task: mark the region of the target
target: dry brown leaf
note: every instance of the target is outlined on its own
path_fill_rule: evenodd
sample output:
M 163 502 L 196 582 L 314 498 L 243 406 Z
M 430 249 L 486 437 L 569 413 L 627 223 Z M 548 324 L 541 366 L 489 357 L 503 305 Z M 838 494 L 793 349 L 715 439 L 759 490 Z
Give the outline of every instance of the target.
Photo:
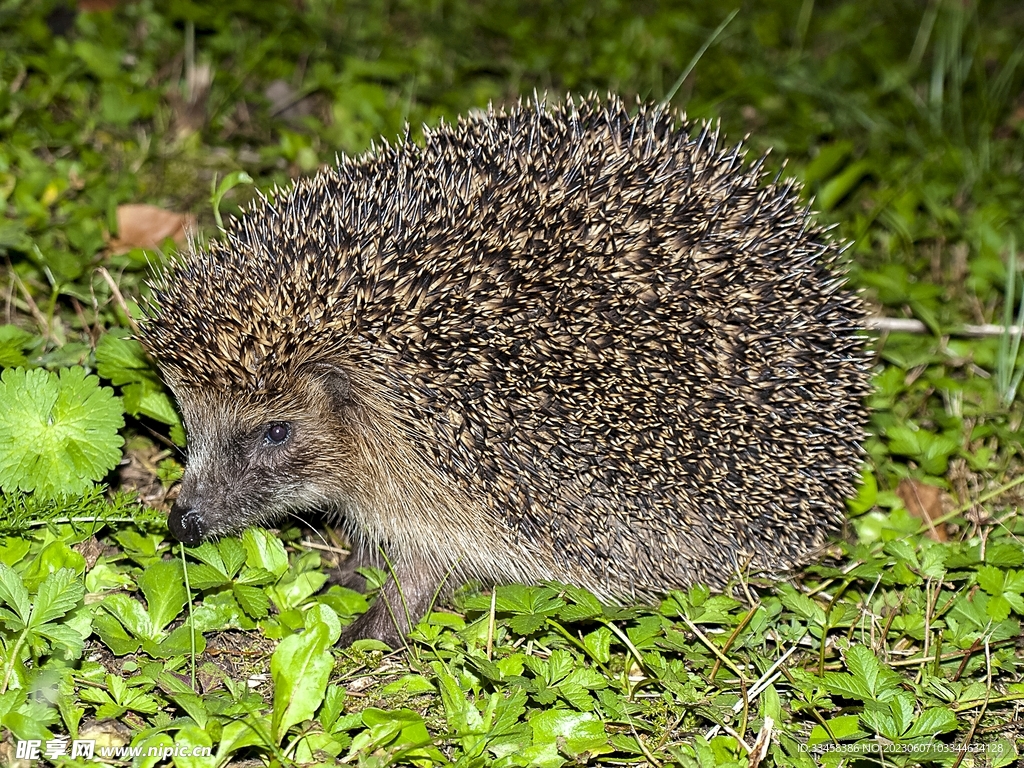
M 195 227 L 195 220 L 191 215 L 172 212 L 155 206 L 143 204 L 130 204 L 117 207 L 117 216 L 119 236 L 111 240 L 111 248 L 118 253 L 138 247 L 156 249 L 169 237 L 180 243 L 185 240 L 187 231 Z
M 948 538 L 944 524 L 934 522 L 944 514 L 943 500 L 944 494 L 941 488 L 908 478 L 904 478 L 895 491 L 910 514 L 920 519 L 928 525 L 930 537 L 937 541 L 946 541 Z

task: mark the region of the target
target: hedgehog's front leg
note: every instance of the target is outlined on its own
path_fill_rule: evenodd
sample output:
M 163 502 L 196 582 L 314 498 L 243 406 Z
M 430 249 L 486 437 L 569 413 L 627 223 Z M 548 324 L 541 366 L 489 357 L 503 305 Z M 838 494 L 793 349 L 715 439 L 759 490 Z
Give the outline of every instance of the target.
M 371 638 L 379 640 L 394 648 L 402 648 L 405 644 L 405 637 L 409 632 L 427 612 L 437 593 L 439 582 L 429 575 L 429 570 L 412 563 L 403 563 L 392 568 L 392 574 L 381 588 L 377 598 L 366 612 L 343 630 L 340 641 L 340 645 L 348 645 L 357 640 Z M 354 570 L 346 567 L 342 571 L 354 574 Z

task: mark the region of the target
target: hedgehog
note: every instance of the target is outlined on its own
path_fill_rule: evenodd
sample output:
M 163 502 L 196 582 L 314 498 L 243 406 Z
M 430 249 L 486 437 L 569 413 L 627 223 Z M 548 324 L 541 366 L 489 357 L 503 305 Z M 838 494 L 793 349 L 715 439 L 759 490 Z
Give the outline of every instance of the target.
M 766 177 L 761 160 L 747 164 L 742 146 L 724 146 L 717 125 L 694 125 L 670 109 L 593 96 L 550 105 L 538 98 L 488 110 L 372 149 L 252 202 L 216 241 L 190 247 L 156 278 L 140 336 L 177 400 L 187 432 L 187 466 L 168 521 L 171 533 L 186 545 L 312 511 L 335 517 L 353 546 L 340 581 L 358 585 L 357 568 L 376 564 L 391 574 L 368 611 L 349 626 L 343 641 L 375 637 L 395 647 L 450 585 L 557 582 L 584 587 L 606 603 L 642 602 L 698 582 L 719 588 L 742 573 L 779 574 L 806 560 L 838 531 L 862 461 L 868 369 L 862 300 L 847 286 L 841 244 L 813 220 L 795 182 Z

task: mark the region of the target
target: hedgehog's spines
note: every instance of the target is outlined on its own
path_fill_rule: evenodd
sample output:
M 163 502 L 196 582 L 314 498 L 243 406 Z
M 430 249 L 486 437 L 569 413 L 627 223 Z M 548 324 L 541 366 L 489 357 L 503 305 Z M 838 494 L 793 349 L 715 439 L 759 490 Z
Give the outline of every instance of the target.
M 408 126 L 399 141 L 372 143 L 370 151 L 285 190 L 255 199 L 220 239 L 204 247 L 198 241 L 155 285 L 143 336 L 179 391 L 221 391 L 232 403 L 290 389 L 311 363 L 328 362 L 351 375 L 366 421 L 411 455 L 433 483 L 446 483 L 513 547 L 526 546 L 545 568 L 609 596 L 644 595 L 698 578 L 717 579 L 709 567 L 752 551 L 766 569 L 793 561 L 838 524 L 842 495 L 851 489 L 859 461 L 868 361 L 856 332 L 864 310 L 832 269 L 843 254 L 809 218 L 793 182 L 764 181 L 765 154 L 748 165 L 741 145 L 721 147 L 718 121 L 691 126 L 666 107 L 639 105 L 631 116 L 621 101 L 590 96 L 549 108 L 536 92 L 531 99 L 424 130 L 424 146 L 413 144 Z M 494 573 L 533 576 L 494 550 Z M 401 476 L 386 481 L 402 487 L 428 478 Z M 631 563 L 619 581 L 610 562 Z M 409 486 L 413 498 L 430 494 L 422 486 Z M 445 557 L 431 549 L 427 561 L 441 564 Z
M 768 158 L 770 150 L 760 155 L 749 167 L 748 172 L 755 178 L 759 180 L 763 178 L 764 174 L 763 166 Z

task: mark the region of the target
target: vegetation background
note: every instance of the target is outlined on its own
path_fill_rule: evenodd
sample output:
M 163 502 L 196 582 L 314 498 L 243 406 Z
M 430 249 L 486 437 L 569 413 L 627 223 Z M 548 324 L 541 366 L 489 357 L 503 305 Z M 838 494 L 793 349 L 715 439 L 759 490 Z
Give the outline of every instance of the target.
M 211 746 L 212 757 L 168 757 L 175 765 L 224 765 L 232 761 L 555 766 L 571 763 L 682 765 L 1013 765 L 1022 749 L 1024 573 L 1019 335 L 998 331 L 1024 320 L 1015 243 L 1024 242 L 1024 5 L 1007 0 L 787 0 L 743 2 L 268 0 L 256 2 L 0 0 L 0 462 L 0 762 L 15 763 L 19 741 L 38 740 L 54 763 L 72 764 L 57 735 L 94 739 L 101 745 Z M 696 120 L 719 120 L 726 135 L 802 182 L 807 198 L 850 244 L 851 281 L 864 290 L 878 316 L 917 323 L 883 325 L 875 335 L 876 375 L 863 487 L 850 506 L 850 529 L 827 558 L 784 584 L 744 577 L 724 596 L 696 587 L 652 607 L 607 608 L 579 590 L 550 585 L 462 592 L 453 611 L 434 611 L 398 654 L 367 641 L 349 650 L 332 648 L 341 624 L 366 607 L 366 597 L 324 583 L 338 552 L 293 526 L 274 537 L 258 530 L 181 554 L 167 534 L 162 515 L 181 469 L 183 436 L 172 401 L 130 334 L 152 267 L 170 257 L 193 220 L 204 237 L 255 194 L 404 131 L 534 93 L 616 92 L 628 99 L 669 102 Z

